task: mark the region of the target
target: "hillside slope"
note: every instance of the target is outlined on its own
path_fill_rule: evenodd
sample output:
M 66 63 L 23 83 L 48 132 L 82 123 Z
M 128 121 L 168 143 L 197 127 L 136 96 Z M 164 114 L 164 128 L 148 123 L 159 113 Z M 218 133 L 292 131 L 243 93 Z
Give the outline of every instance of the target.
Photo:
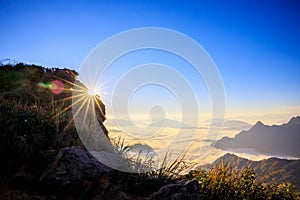
M 296 186 L 300 190 L 300 160 L 289 160 L 285 159 L 273 158 L 266 159 L 259 161 L 253 161 L 243 158 L 237 156 L 233 154 L 228 153 L 214 161 L 211 166 L 213 166 L 217 164 L 221 164 L 223 162 L 227 163 L 235 167 L 240 170 L 247 166 L 253 168 L 256 173 L 257 177 L 264 182 L 268 182 L 273 181 L 278 183 L 281 182 L 289 182 Z

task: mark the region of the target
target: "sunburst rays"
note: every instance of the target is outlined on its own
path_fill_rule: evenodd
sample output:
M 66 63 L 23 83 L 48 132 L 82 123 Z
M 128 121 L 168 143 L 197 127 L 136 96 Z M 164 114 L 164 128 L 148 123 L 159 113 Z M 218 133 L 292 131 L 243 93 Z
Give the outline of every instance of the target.
M 75 81 L 73 82 L 60 77 L 54 76 L 55 80 L 50 83 L 39 83 L 38 87 L 50 90 L 53 95 L 59 95 L 63 92 L 65 97 L 59 99 L 55 101 L 67 106 L 62 106 L 61 110 L 57 111 L 53 114 L 52 119 L 55 120 L 65 112 L 69 112 L 76 107 L 76 111 L 73 111 L 73 116 L 68 122 L 63 131 L 65 132 L 71 126 L 74 121 L 74 118 L 81 114 L 81 121 L 86 123 L 88 116 L 90 122 L 94 124 L 96 123 L 103 122 L 105 118 L 105 113 L 103 105 L 104 105 L 100 99 L 100 94 L 102 94 L 103 89 L 100 85 L 100 81 L 94 81 L 94 83 L 83 83 L 76 79 L 74 74 Z M 103 119 L 97 117 L 97 111 Z M 55 88 L 55 90 L 52 89 Z

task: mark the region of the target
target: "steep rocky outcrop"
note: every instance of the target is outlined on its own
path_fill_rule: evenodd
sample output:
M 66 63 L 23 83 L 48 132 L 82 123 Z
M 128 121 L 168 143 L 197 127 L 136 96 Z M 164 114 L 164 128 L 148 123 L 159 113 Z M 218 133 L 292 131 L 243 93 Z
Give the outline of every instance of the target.
M 94 185 L 101 183 L 101 181 L 106 179 L 111 173 L 112 169 L 104 165 L 97 160 L 86 150 L 82 147 L 68 147 L 59 150 L 56 156 L 49 166 L 45 169 L 40 178 L 41 183 L 48 187 L 58 191 L 72 191 L 76 192 L 78 190 L 92 190 Z M 103 181 L 104 183 L 99 185 L 105 189 L 105 181 Z
M 200 186 L 197 180 L 180 180 L 175 183 L 169 184 L 162 187 L 156 192 L 155 192 L 151 195 L 149 199 L 152 200 L 162 200 L 160 199 L 169 200 L 182 200 L 180 199 L 189 200 L 196 200 L 200 199 Z

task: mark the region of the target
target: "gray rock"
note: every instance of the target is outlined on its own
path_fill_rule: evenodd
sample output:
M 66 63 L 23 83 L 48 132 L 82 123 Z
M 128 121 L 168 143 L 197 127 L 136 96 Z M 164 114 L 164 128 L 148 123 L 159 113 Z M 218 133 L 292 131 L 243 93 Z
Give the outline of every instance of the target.
M 59 150 L 57 155 L 50 165 L 45 169 L 40 178 L 41 183 L 48 187 L 61 191 L 70 191 L 81 192 L 77 190 L 79 189 L 89 191 L 96 184 L 101 187 L 101 179 L 105 178 L 111 174 L 112 169 L 101 163 L 90 154 L 87 150 L 82 147 L 68 147 Z
M 200 186 L 197 180 L 181 180 L 175 183 L 166 185 L 162 187 L 156 192 L 152 194 L 149 198 L 151 200 L 196 200 L 200 199 Z

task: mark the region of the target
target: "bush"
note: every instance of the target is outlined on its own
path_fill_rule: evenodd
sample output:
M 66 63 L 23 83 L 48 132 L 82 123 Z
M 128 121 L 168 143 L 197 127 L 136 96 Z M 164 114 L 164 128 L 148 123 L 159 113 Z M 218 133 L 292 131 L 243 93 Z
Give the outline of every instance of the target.
M 270 183 L 260 183 L 256 181 L 255 173 L 252 168 L 246 166 L 243 170 L 239 171 L 234 167 L 231 167 L 223 162 L 221 165 L 217 165 L 213 167 L 208 171 L 202 170 L 198 170 L 190 171 L 188 177 L 192 179 L 194 178 L 198 180 L 200 187 L 201 199 L 300 199 L 300 195 L 291 184 L 287 183 L 278 184 Z

